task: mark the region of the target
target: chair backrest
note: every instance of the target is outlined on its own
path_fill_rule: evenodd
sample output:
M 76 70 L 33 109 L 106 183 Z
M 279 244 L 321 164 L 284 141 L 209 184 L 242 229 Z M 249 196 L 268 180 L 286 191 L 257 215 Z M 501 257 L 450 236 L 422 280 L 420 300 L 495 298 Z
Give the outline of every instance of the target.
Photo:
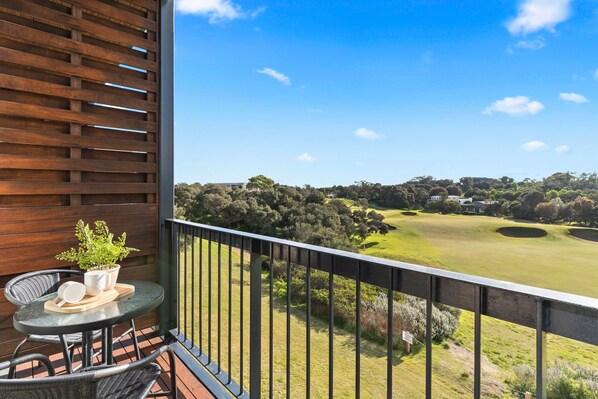
M 5 295 L 7 300 L 20 307 L 24 306 L 45 295 L 56 292 L 60 284 L 60 273 L 66 273 L 79 275 L 84 273 L 82 271 L 72 270 L 53 269 L 33 272 L 23 274 L 16 277 L 7 282 L 5 286 Z
M 132 369 L 116 367 L 112 370 L 91 371 L 66 375 L 33 379 L 26 379 L 0 380 L 0 399 L 120 399 L 138 399 L 145 398 L 160 375 L 161 368 L 156 363 L 149 363 L 140 368 Z

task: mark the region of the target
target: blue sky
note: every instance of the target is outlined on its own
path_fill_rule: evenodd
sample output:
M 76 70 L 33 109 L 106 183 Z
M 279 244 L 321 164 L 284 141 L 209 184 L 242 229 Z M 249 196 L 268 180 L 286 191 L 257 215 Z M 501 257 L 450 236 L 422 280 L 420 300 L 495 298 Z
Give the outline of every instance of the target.
M 326 186 L 363 180 L 395 184 L 422 175 L 456 179 L 462 176 L 540 178 L 557 171 L 593 172 L 598 169 L 598 0 L 455 1 L 413 0 L 380 1 L 178 0 L 176 16 L 175 182 L 209 182 L 242 181 L 260 173 L 284 184 Z

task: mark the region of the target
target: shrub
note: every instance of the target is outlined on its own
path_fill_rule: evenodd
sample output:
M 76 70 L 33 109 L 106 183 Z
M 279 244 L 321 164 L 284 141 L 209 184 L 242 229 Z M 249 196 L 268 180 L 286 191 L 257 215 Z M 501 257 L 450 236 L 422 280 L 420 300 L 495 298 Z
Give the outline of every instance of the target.
M 441 207 L 441 201 L 430 201 L 426 203 L 423 209 L 424 212 L 430 213 L 434 213 L 439 212 L 439 211 Z
M 410 331 L 419 342 L 425 341 L 426 333 L 426 301 L 412 296 L 408 296 L 400 302 L 394 300 L 393 317 L 394 324 L 393 329 L 395 340 L 400 341 L 400 334 L 402 330 Z M 441 342 L 452 335 L 457 329 L 459 324 L 458 320 L 461 312 L 460 309 L 454 308 L 444 305 L 434 304 L 432 311 L 432 337 L 435 342 Z M 365 305 L 365 310 L 364 315 L 368 315 L 367 326 L 362 326 L 363 329 L 370 328 L 378 334 L 386 335 L 386 329 L 388 305 L 388 297 L 383 293 L 377 297 L 375 301 Z
M 553 399 L 598 399 L 598 372 L 567 362 L 562 362 L 556 361 L 548 368 L 547 379 L 547 397 Z M 535 370 L 531 366 L 522 364 L 514 367 L 513 370 L 514 376 L 508 382 L 512 389 L 522 392 L 528 391 L 535 392 Z
M 361 300 L 362 304 L 361 319 L 362 334 L 369 339 L 378 342 L 383 342 L 387 341 L 388 298 L 384 290 L 373 285 L 361 283 Z M 401 331 L 406 330 L 412 332 L 417 340 L 424 342 L 426 334 L 426 301 L 395 292 L 393 296 L 393 345 L 397 347 L 401 346 Z M 336 325 L 350 331 L 354 331 L 356 320 L 356 299 L 355 295 L 356 285 L 354 280 L 334 275 L 334 316 Z M 434 342 L 441 342 L 453 334 L 457 328 L 461 310 L 440 304 L 434 304 L 432 315 L 432 333 Z M 312 314 L 323 319 L 328 320 L 329 283 L 329 273 L 316 270 L 312 270 L 310 279 L 311 289 L 311 302 Z M 291 299 L 294 304 L 300 306 L 305 306 L 307 302 L 306 281 L 307 274 L 305 267 L 291 264 Z M 286 298 L 287 286 L 287 263 L 274 261 L 273 267 L 274 279 L 274 292 L 276 296 Z

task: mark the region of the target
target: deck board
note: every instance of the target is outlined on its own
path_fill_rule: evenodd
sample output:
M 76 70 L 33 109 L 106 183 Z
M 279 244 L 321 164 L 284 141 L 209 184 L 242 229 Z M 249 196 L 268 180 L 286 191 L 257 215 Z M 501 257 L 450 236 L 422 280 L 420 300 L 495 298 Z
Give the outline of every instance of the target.
M 177 388 L 180 399 L 211 399 L 213 397 L 200 381 L 198 381 L 189 369 L 177 358 Z M 162 338 L 151 328 L 147 328 L 137 332 L 138 341 L 142 356 L 147 356 L 164 344 Z M 113 354 L 117 363 L 128 363 L 135 360 L 134 350 L 130 336 L 126 336 L 119 342 L 114 344 L 114 350 Z M 157 382 L 152 389 L 152 392 L 156 392 L 170 389 L 170 368 L 167 355 L 162 355 L 157 361 L 163 371 Z M 43 367 L 33 367 L 32 361 L 28 363 L 17 367 L 17 378 L 42 378 L 47 375 Z M 56 370 L 57 374 L 65 374 L 65 369 L 64 362 L 61 351 L 56 351 L 58 352 L 49 357 Z M 79 351 L 76 351 L 75 362 L 75 368 L 79 363 Z M 99 343 L 96 343 L 96 349 L 99 349 Z

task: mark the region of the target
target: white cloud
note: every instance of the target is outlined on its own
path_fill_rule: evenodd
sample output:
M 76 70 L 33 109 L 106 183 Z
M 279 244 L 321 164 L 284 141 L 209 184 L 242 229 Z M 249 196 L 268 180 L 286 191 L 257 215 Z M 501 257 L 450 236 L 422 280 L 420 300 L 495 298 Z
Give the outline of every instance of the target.
M 586 78 L 577 74 L 578 73 L 574 73 L 573 72 L 572 77 L 573 80 L 582 81 L 586 80 Z
M 524 150 L 529 151 L 538 151 L 547 149 L 548 147 L 544 142 L 538 141 L 533 141 L 526 143 L 521 146 Z
M 571 14 L 571 4 L 572 0 L 523 0 L 519 7 L 518 14 L 506 24 L 507 29 L 513 35 L 523 35 L 546 29 L 547 30 L 553 32 L 556 25 L 567 20 Z
M 560 154 L 564 153 L 569 152 L 570 149 L 568 145 L 560 145 L 562 146 L 558 146 L 555 150 L 555 152 Z
M 597 81 L 598 79 L 598 70 L 597 68 L 594 74 L 594 77 Z
M 261 70 L 257 71 L 258 73 L 267 75 L 284 84 L 285 85 L 290 86 L 291 84 L 289 77 L 277 71 L 270 68 L 264 68 Z
M 538 38 L 540 39 L 530 40 L 522 40 L 516 43 L 514 47 L 518 48 L 536 51 L 541 49 L 545 46 L 545 42 L 543 38 Z
M 214 24 L 228 20 L 242 19 L 247 18 L 255 18 L 265 10 L 264 6 L 250 12 L 246 12 L 237 4 L 230 0 L 177 0 L 176 4 L 176 8 L 179 12 L 187 14 L 195 14 L 208 17 L 210 23 Z
M 316 160 L 316 158 L 307 153 L 303 153 L 297 157 L 298 162 L 299 161 L 306 162 L 312 162 Z
M 544 105 L 537 101 L 532 101 L 529 97 L 523 96 L 518 96 L 514 97 L 505 97 L 504 99 L 496 101 L 484 109 L 484 114 L 490 115 L 496 112 L 500 112 L 505 113 L 510 116 L 518 116 L 533 115 L 538 113 L 544 109 Z
M 567 102 L 571 102 L 580 104 L 581 103 L 586 103 L 590 101 L 584 96 L 580 94 L 574 93 L 570 92 L 572 93 L 560 93 L 560 99 Z
M 376 132 L 372 130 L 365 128 L 361 127 L 363 128 L 358 128 L 354 133 L 355 136 L 360 138 L 374 140 L 374 139 L 378 139 L 383 137 L 383 135 Z

